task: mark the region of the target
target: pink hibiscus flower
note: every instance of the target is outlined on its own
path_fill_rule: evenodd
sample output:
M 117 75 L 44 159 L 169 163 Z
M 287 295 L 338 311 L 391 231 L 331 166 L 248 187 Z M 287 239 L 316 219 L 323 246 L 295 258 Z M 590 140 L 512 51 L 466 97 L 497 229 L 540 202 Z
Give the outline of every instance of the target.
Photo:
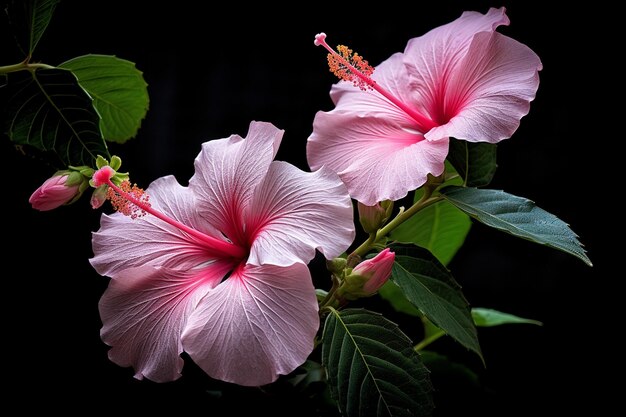
M 133 366 L 138 379 L 145 377 L 158 382 L 178 379 L 183 365 L 180 355 L 184 350 L 210 377 L 249 386 L 267 384 L 303 363 L 311 352 L 319 325 L 318 306 L 307 264 L 319 249 L 328 259 L 337 256 L 349 246 L 354 237 L 352 206 L 345 187 L 335 173 L 328 170 L 306 173 L 285 162 L 273 161 L 284 132 L 267 123 L 252 122 L 246 140 L 236 135 L 205 143 L 195 162 L 195 174 L 185 188 L 171 176 L 158 179 L 146 190 L 150 202 L 137 188 L 121 190 L 109 180 L 114 173 L 108 166 L 94 174 L 95 186 L 106 184 L 121 198 L 130 201 L 140 217 L 120 214 L 102 215 L 100 231 L 94 233 L 92 265 L 100 274 L 113 278 L 99 305 L 103 324 L 101 334 L 104 342 L 111 346 L 109 358 L 120 366 Z
M 325 165 L 340 175 L 353 198 L 369 206 L 384 200 L 398 200 L 425 183 L 428 174 L 439 175 L 443 172 L 450 137 L 469 141 L 495 143 L 512 135 L 519 125 L 521 118 L 527 114 L 539 84 L 538 72 L 543 67 L 537 55 L 526 46 L 495 31 L 498 26 L 510 24 L 504 9 L 489 9 L 486 15 L 475 12 L 466 12 L 458 19 L 409 41 L 404 52 L 395 54 L 379 65 L 370 77 L 371 67 L 363 66 L 362 58 L 349 52 L 340 56 L 326 44 L 323 32 L 316 37 L 315 45 L 322 45 L 330 51 L 331 70 L 349 82 L 341 81 L 332 88 L 331 97 L 336 106 L 331 112 L 318 112 L 307 146 L 307 156 L 310 167 L 315 170 Z

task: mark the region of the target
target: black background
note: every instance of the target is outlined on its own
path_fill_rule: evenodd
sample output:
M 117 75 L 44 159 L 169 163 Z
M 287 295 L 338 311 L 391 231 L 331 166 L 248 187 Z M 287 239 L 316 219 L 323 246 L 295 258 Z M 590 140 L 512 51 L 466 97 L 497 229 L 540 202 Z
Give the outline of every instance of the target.
M 525 415 L 576 411 L 599 413 L 610 401 L 608 383 L 599 373 L 614 366 L 611 352 L 619 328 L 598 324 L 612 316 L 612 297 L 620 274 L 608 272 L 605 234 L 622 230 L 610 220 L 616 209 L 608 205 L 609 194 L 600 190 L 603 182 L 620 183 L 610 175 L 611 118 L 601 110 L 609 104 L 595 96 L 609 80 L 611 63 L 604 54 L 593 10 L 546 6 L 535 2 L 503 1 L 513 24 L 499 30 L 533 48 L 545 64 L 537 97 L 514 137 L 498 146 L 498 171 L 492 187 L 531 199 L 569 223 L 585 244 L 596 267 L 590 268 L 574 258 L 475 224 L 465 245 L 450 266 L 472 306 L 494 308 L 543 321 L 545 326 L 512 326 L 478 330 L 487 367 L 450 340 L 439 341 L 433 347 L 478 372 L 485 390 L 469 389 L 454 379 L 434 375 L 438 415 Z M 159 176 L 174 174 L 183 185 L 193 173 L 193 162 L 202 142 L 236 133 L 245 136 L 250 120 L 269 121 L 286 131 L 277 159 L 288 161 L 306 170 L 305 145 L 315 112 L 333 108 L 327 93 L 335 80 L 327 70 L 324 51 L 313 46 L 314 34 L 325 30 L 330 44 L 346 43 L 375 65 L 403 48 L 409 39 L 458 17 L 465 9 L 485 12 L 492 3 L 480 1 L 415 3 L 411 8 L 388 1 L 369 8 L 354 3 L 328 4 L 309 2 L 276 8 L 266 5 L 221 4 L 200 12 L 196 2 L 182 1 L 168 3 L 119 1 L 95 2 L 63 1 L 35 54 L 35 60 L 54 65 L 86 53 L 112 54 L 136 62 L 149 84 L 150 109 L 137 138 L 123 147 L 111 145 L 111 151 L 121 156 L 134 181 L 145 186 Z M 316 415 L 313 407 L 303 397 L 277 390 L 242 389 L 210 380 L 187 359 L 181 380 L 163 385 L 132 379 L 132 370 L 120 368 L 106 359 L 107 347 L 100 341 L 97 303 L 108 282 L 90 269 L 90 232 L 98 229 L 99 213 L 91 210 L 87 198 L 71 206 L 44 213 L 30 209 L 28 195 L 55 171 L 15 152 L 6 137 L 1 143 L 4 172 L 4 255 L 4 377 L 9 403 L 25 411 L 164 410 L 220 415 L 249 409 L 283 415 Z M 0 66 L 21 60 L 2 21 Z M 412 321 L 396 317 L 405 332 L 414 337 L 419 335 Z M 370 300 L 368 306 L 386 312 L 386 305 Z M 224 390 L 220 399 L 214 391 Z

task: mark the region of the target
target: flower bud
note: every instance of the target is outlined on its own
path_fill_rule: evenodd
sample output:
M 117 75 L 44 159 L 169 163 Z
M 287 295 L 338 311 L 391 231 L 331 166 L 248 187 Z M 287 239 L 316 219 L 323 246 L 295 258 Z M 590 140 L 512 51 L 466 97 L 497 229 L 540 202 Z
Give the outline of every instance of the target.
M 103 205 L 107 198 L 107 187 L 108 186 L 104 185 L 94 189 L 94 190 L 90 199 L 90 202 L 93 209 L 97 209 L 99 208 Z
M 72 202 L 80 193 L 80 188 L 81 182 L 76 182 L 74 178 L 70 179 L 71 173 L 67 171 L 61 171 L 44 182 L 31 196 L 29 200 L 33 208 L 42 211 L 46 211 L 54 209 L 62 205 Z
M 395 259 L 395 254 L 387 248 L 382 251 L 373 258 L 364 261 L 359 264 L 346 276 L 342 285 L 339 290 L 341 296 L 348 300 L 353 300 L 358 298 L 371 296 L 377 292 L 386 282 L 389 279 Z
M 326 262 L 327 268 L 329 271 L 336 275 L 341 274 L 346 267 L 347 263 L 347 262 L 345 258 L 335 258 Z
M 387 200 L 377 203 L 373 206 L 368 206 L 359 202 L 358 204 L 359 220 L 363 228 L 366 233 L 374 233 L 382 227 L 391 215 L 393 208 L 393 202 L 389 200 Z

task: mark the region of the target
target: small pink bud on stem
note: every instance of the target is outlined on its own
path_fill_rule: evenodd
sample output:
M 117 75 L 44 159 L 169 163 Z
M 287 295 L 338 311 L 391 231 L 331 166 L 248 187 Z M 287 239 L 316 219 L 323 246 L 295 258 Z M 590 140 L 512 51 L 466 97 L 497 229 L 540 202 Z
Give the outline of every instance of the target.
M 386 248 L 371 259 L 365 260 L 352 269 L 347 275 L 338 291 L 338 295 L 347 300 L 352 300 L 373 295 L 385 284 L 391 275 L 393 264 L 395 260 L 395 253 L 391 252 L 390 249 Z

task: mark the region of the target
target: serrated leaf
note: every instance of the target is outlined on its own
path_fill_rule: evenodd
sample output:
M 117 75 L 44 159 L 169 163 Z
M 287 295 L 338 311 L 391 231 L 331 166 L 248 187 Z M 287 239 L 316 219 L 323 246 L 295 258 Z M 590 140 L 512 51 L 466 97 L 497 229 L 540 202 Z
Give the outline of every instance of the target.
M 71 72 L 59 69 L 39 69 L 33 72 L 25 71 L 9 74 L 9 83 L 1 92 L 8 95 L 7 107 L 3 115 L 7 134 L 12 141 L 18 144 L 29 145 L 42 151 L 56 154 L 64 166 L 71 165 L 91 165 L 97 155 L 108 156 L 108 151 L 99 131 L 99 117 L 91 103 L 91 99 L 80 86 Z
M 530 319 L 519 317 L 511 314 L 498 311 L 493 309 L 479 308 L 473 308 L 471 312 L 475 325 L 481 327 L 489 327 L 507 324 L 532 324 L 540 326 L 544 323 Z
M 418 317 L 422 316 L 419 310 L 410 303 L 398 285 L 390 280 L 381 287 L 378 292 L 381 297 L 390 303 L 395 310 L 412 316 Z
M 104 138 L 108 141 L 123 143 L 135 136 L 148 109 L 149 101 L 146 83 L 141 72 L 136 68 L 135 63 L 112 56 L 92 54 L 74 58 L 61 64 L 59 68 L 71 70 L 78 79 L 79 83 L 91 96 L 95 107 L 101 116 L 100 127 Z
M 55 9 L 60 0 L 13 0 L 7 4 L 6 11 L 11 25 L 19 45 L 25 55 L 31 56 L 49 24 Z
M 426 316 L 422 315 L 421 319 L 424 329 L 424 337 L 423 341 L 427 339 L 433 338 L 437 339 L 440 332 L 445 336 L 445 332 L 438 327 L 429 320 Z M 417 352 L 421 350 L 416 348 Z
M 488 185 L 491 181 L 495 173 L 497 167 L 496 162 L 496 145 L 489 143 L 474 143 L 462 140 L 450 139 L 450 144 L 449 153 L 447 158 L 464 180 L 465 185 L 471 187 L 480 187 Z
M 576 235 L 562 220 L 535 205 L 532 201 L 503 192 L 505 191 L 472 188 L 448 187 L 441 191 L 445 198 L 461 210 L 484 224 L 522 238 L 557 249 L 572 255 L 580 259 L 590 266 L 592 265 Z
M 31 36 L 30 35 L 29 49 L 31 56 L 34 51 L 42 36 L 48 26 L 59 0 L 32 0 L 33 5 L 30 30 Z
M 469 305 L 462 292 L 460 286 L 454 279 L 451 274 L 428 250 L 413 245 L 393 245 L 392 249 L 396 255 L 391 278 L 401 289 L 408 300 L 438 327 L 467 348 L 478 354 L 483 359 L 476 331 L 471 314 Z
M 349 309 L 338 312 L 332 308 L 326 319 L 323 332 L 322 361 L 327 370 L 332 396 L 337 402 L 342 413 L 348 417 L 383 416 L 430 416 L 433 410 L 432 393 L 428 370 L 423 366 L 419 356 L 413 349 L 411 340 L 393 323 L 378 314 L 362 309 Z

